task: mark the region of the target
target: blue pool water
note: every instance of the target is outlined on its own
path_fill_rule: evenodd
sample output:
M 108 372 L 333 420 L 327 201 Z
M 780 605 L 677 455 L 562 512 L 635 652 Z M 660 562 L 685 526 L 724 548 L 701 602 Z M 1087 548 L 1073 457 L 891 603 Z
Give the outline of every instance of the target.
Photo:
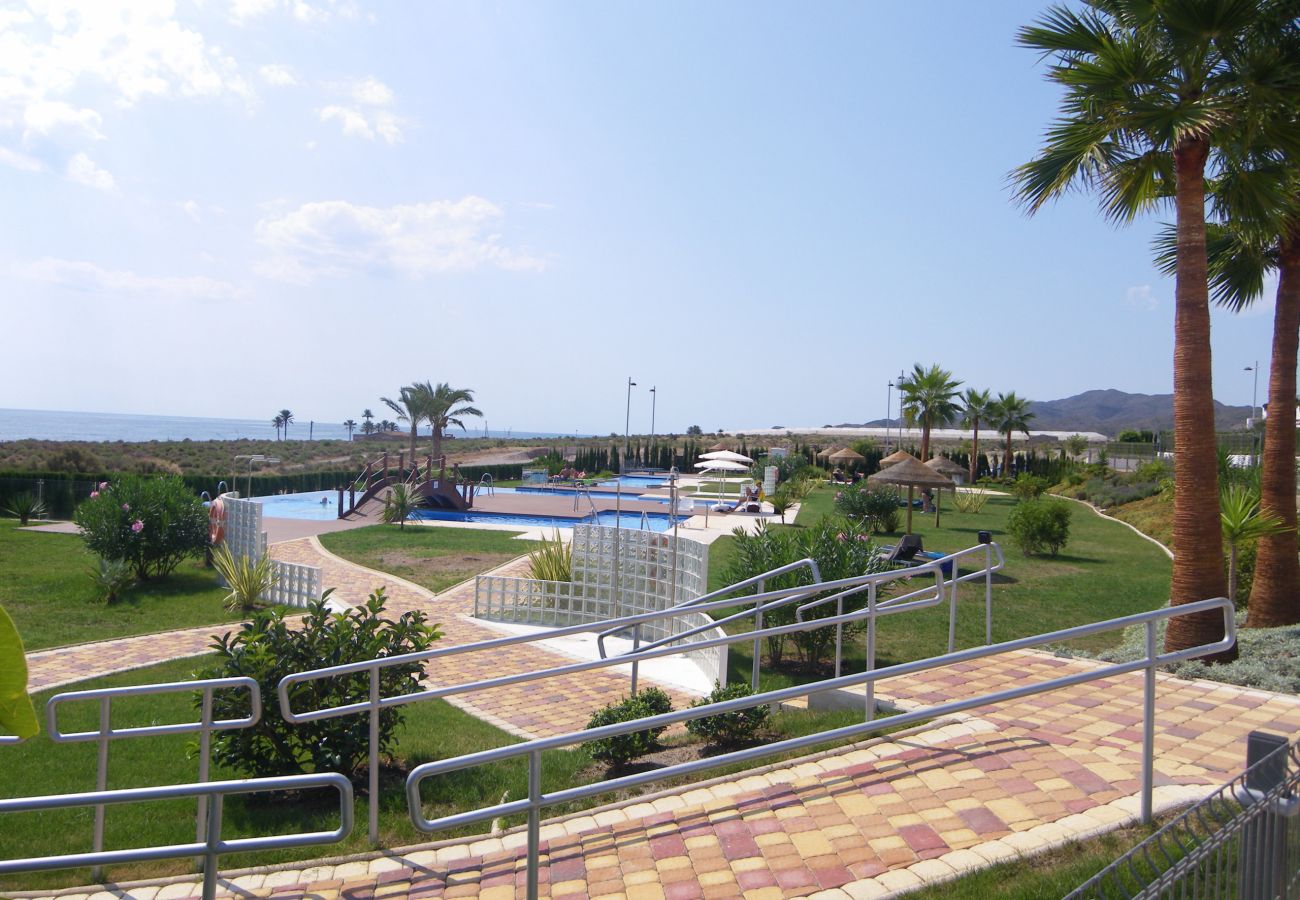
M 659 487 L 667 484 L 667 479 L 661 477 L 649 476 L 623 475 L 615 479 L 598 483 L 602 486 L 615 487 L 621 482 L 624 487 Z
M 516 514 L 495 514 L 433 509 L 421 509 L 412 517 L 423 520 L 468 522 L 509 525 L 525 527 L 569 528 L 576 524 L 598 524 L 635 530 L 641 528 L 641 514 L 623 513 L 620 517 L 613 511 L 600 512 L 594 520 L 592 516 L 576 519 Z M 672 517 L 666 514 L 647 514 L 647 523 L 651 531 L 666 532 L 673 526 Z M 681 522 L 686 517 L 678 517 Z
M 337 519 L 337 491 L 318 491 L 291 494 L 265 496 L 252 498 L 263 505 L 263 517 L 273 517 L 325 521 Z

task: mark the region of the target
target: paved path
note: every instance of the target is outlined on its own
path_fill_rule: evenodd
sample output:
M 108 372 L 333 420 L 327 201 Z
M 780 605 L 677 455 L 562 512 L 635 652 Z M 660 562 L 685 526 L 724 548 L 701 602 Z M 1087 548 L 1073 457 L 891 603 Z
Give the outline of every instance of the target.
M 1136 816 L 1140 768 L 1142 675 L 1132 674 L 1005 703 L 909 735 L 813 757 L 568 817 L 543 826 L 543 896 L 623 898 L 817 898 L 823 900 L 887 896 L 993 862 L 1104 831 Z M 232 876 L 223 886 L 236 896 L 299 898 L 479 897 L 500 900 L 517 895 L 523 882 L 524 836 L 516 830 L 499 837 L 447 842 L 404 852 Z M 1300 698 L 1162 676 L 1158 681 L 1157 802 L 1164 808 L 1200 796 L 1241 769 L 1246 733 L 1256 729 L 1300 735 Z M 878 695 L 908 706 L 923 706 L 1093 669 L 1098 663 L 1023 652 L 882 682 Z M 535 688 L 476 697 L 482 711 L 522 733 L 551 734 L 581 726 L 576 710 L 626 690 L 618 675 L 591 673 Z M 401 580 L 363 571 L 324 554 L 311 539 L 276 546 L 275 555 L 298 561 L 318 560 L 343 600 L 357 601 L 383 580 L 397 609 L 423 604 L 456 642 L 489 634 L 464 616 L 473 587 L 430 598 Z M 155 900 L 199 895 L 197 881 L 176 879 L 97 895 Z M 537 664 L 530 651 L 498 655 L 486 670 L 465 665 L 429 673 L 437 681 Z

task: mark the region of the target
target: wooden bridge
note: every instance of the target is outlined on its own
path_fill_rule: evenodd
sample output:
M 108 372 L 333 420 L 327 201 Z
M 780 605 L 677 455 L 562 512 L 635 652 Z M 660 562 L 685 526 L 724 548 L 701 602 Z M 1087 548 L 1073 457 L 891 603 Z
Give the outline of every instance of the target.
M 395 458 L 386 450 L 382 455 L 368 462 L 360 474 L 348 488 L 339 490 L 338 517 L 344 519 L 355 516 L 365 516 L 368 512 L 367 505 L 372 501 L 380 502 L 394 485 L 404 484 L 428 506 L 463 511 L 473 506 L 475 485 L 468 481 L 457 482 L 454 471 L 451 480 L 447 476 L 445 455 L 436 460 L 429 454 L 421 460 L 413 456 L 408 464 L 405 451 L 399 451 Z

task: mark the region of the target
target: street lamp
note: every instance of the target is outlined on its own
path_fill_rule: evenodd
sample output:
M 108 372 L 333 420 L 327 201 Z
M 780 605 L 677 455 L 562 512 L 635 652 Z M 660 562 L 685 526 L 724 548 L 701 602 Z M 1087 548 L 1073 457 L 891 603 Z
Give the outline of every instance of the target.
M 890 428 L 890 420 L 892 412 L 892 390 L 894 386 L 894 382 L 890 380 L 887 386 L 887 410 L 885 419 L 886 423 L 886 431 L 884 451 L 887 456 L 889 452 Z
M 1256 360 L 1254 365 L 1245 367 L 1244 371 L 1253 372 L 1253 384 L 1251 413 L 1247 423 L 1252 433 L 1252 464 L 1258 464 L 1256 449 L 1257 431 L 1257 420 L 1256 416 L 1259 364 Z
M 902 450 L 902 432 L 903 428 L 902 399 L 902 395 L 904 384 L 905 374 L 901 368 L 895 384 L 900 393 L 899 412 L 898 439 L 898 449 Z
M 652 398 L 652 416 L 650 434 L 650 447 L 653 448 L 655 433 L 655 416 L 657 397 L 657 389 L 653 385 L 649 392 Z
M 622 465 L 619 471 L 625 466 L 629 447 L 630 414 L 630 397 L 631 389 L 637 385 L 629 376 L 627 382 L 627 396 L 625 420 L 625 439 Z

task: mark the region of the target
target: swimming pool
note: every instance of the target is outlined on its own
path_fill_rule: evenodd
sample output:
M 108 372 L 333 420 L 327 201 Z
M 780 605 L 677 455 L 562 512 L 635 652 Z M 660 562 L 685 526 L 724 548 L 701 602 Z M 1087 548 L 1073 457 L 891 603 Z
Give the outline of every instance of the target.
M 304 520 L 327 521 L 336 519 L 338 514 L 337 503 L 337 491 L 316 491 L 290 494 L 264 496 L 251 498 L 263 505 L 263 515 L 267 517 L 286 518 Z
M 519 514 L 465 512 L 460 511 L 421 508 L 411 518 L 423 520 L 465 522 L 508 525 L 523 527 L 570 528 L 577 524 L 596 524 L 634 530 L 641 529 L 641 513 L 623 513 L 619 515 L 612 511 L 603 511 L 594 517 L 590 515 L 579 519 Z M 656 532 L 666 532 L 672 527 L 673 518 L 667 514 L 648 513 L 645 518 L 649 529 Z M 684 521 L 688 517 L 680 516 L 677 521 Z

